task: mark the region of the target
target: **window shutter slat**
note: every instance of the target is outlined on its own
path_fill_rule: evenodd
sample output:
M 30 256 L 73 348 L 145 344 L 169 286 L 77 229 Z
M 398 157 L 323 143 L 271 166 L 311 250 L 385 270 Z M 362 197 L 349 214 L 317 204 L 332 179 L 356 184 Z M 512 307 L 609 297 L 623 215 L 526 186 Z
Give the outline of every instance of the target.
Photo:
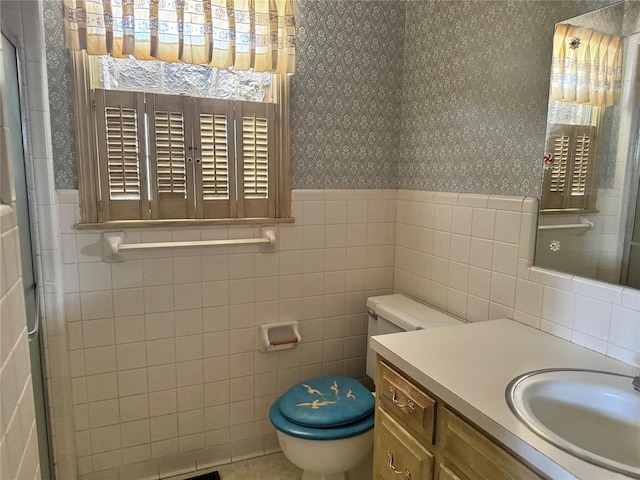
M 564 133 L 554 138 L 554 148 L 553 152 L 555 160 L 551 170 L 551 179 L 550 192 L 564 192 L 566 180 L 567 167 L 569 159 L 569 145 L 570 137 Z
M 146 183 L 144 123 L 144 94 L 130 92 L 95 90 L 95 113 L 96 135 L 98 147 L 98 158 L 103 209 L 101 216 L 102 221 L 148 218 Z
M 158 179 L 158 194 L 179 194 L 186 195 L 186 168 L 184 116 L 182 112 L 155 111 L 155 118 L 156 159 Z
M 217 115 L 206 113 L 200 113 L 200 130 L 201 140 L 203 200 L 224 199 L 229 199 L 229 176 L 228 119 L 225 115 Z
M 147 94 L 147 111 L 150 151 L 149 159 L 150 169 L 152 173 L 152 210 L 153 218 L 170 219 L 191 218 L 195 216 L 194 198 L 190 191 L 189 181 L 193 158 L 187 152 L 190 145 L 190 133 L 187 123 L 186 105 L 184 100 L 181 96 L 159 95 L 153 95 Z
M 200 162 L 196 167 L 195 183 L 196 187 L 196 194 L 199 201 L 197 208 L 197 217 L 210 218 L 229 218 L 237 216 L 237 203 L 235 199 L 235 152 L 233 140 L 234 136 L 233 102 L 213 99 L 199 99 L 198 103 L 197 121 L 194 127 L 194 144 L 200 153 Z
M 110 200 L 140 200 L 140 168 L 138 153 L 139 149 L 137 140 L 138 122 L 137 112 L 135 108 L 129 108 L 121 106 L 105 106 L 107 146 L 108 178 Z
M 573 170 L 571 190 L 571 195 L 584 195 L 586 191 L 587 178 L 589 165 L 590 151 L 590 136 L 587 134 L 582 134 L 577 136 L 573 162 Z
M 570 195 L 568 200 L 570 208 L 578 208 L 591 209 L 595 208 L 595 202 L 597 191 L 597 180 L 595 177 L 597 170 L 596 164 L 597 160 L 596 151 L 596 137 L 597 131 L 596 127 L 590 126 L 573 126 L 572 138 L 570 190 Z
M 236 125 L 240 127 L 236 135 L 236 141 L 239 146 L 238 160 L 239 168 L 239 177 L 238 184 L 242 189 L 239 199 L 244 216 L 250 217 L 271 216 L 275 213 L 275 153 L 276 149 L 275 120 L 275 106 L 268 104 L 259 104 L 245 102 L 236 106 Z

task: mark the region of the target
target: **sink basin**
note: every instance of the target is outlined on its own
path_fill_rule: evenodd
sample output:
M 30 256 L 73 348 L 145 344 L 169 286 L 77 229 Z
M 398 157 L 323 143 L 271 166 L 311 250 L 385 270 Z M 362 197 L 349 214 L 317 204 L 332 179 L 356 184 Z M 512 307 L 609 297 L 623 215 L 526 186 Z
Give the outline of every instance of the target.
M 588 370 L 554 369 L 534 371 L 515 378 L 507 388 L 506 397 L 511 410 L 527 427 L 550 443 L 584 460 L 613 471 L 640 478 L 640 393 L 632 388 L 632 377 L 613 373 Z

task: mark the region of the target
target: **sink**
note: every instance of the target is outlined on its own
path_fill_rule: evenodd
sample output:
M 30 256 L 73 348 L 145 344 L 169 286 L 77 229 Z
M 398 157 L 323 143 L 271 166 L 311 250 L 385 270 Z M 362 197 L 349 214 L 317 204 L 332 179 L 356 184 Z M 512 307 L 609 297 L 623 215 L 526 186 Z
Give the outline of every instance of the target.
M 563 450 L 586 461 L 603 467 L 609 470 L 640 478 L 640 393 L 632 388 L 632 377 L 608 372 L 572 369 L 551 369 L 530 372 L 520 376 L 511 381 L 506 390 L 506 399 L 512 411 L 525 425 L 542 438 Z

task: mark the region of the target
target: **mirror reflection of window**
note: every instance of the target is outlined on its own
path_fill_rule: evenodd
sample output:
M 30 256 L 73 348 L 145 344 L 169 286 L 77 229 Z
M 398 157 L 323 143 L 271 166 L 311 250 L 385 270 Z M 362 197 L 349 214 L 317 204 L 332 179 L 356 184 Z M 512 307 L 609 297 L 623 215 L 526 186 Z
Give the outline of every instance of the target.
M 618 103 L 622 75 L 623 43 L 621 37 L 607 34 L 593 29 L 564 23 L 556 26 L 554 36 L 546 150 L 547 154 L 553 155 L 553 162 L 545 171 L 541 204 L 541 212 L 591 212 L 596 211 L 600 166 L 605 148 L 610 141 L 599 127 L 603 122 L 606 109 Z
M 598 137 L 603 108 L 602 107 L 554 101 L 550 101 L 549 106 L 546 151 L 553 155 L 554 160 L 545 173 L 541 206 L 542 211 L 574 210 L 591 211 L 596 210 L 600 157 L 601 149 L 597 148 L 605 141 Z
M 634 225 L 640 225 L 635 213 L 640 182 L 640 95 L 640 31 L 640 14 L 635 1 L 622 1 L 561 22 L 553 31 L 548 111 L 547 138 L 539 163 L 544 166 L 534 265 L 601 281 L 640 287 L 640 238 Z

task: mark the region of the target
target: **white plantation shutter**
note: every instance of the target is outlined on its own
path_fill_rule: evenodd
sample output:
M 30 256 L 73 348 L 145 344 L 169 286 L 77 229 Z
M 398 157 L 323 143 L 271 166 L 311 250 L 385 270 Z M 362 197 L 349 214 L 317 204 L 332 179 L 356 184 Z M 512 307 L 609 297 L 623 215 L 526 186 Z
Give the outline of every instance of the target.
M 196 172 L 196 198 L 200 200 L 197 208 L 198 218 L 229 218 L 237 216 L 236 199 L 234 134 L 233 103 L 221 100 L 205 99 L 199 99 L 199 108 L 193 132 L 194 138 L 194 146 L 198 148 L 199 155 L 195 164 Z
M 573 168 L 571 178 L 571 193 L 573 196 L 580 195 L 584 195 L 588 193 L 590 166 L 590 159 L 593 157 L 591 148 L 592 136 L 590 132 L 577 132 L 575 136 L 575 144 L 573 164 Z
M 597 189 L 597 179 L 593 176 L 597 174 L 596 138 L 597 132 L 596 127 L 576 125 L 552 124 L 547 139 L 547 150 L 554 154 L 554 163 L 545 173 L 543 188 L 542 209 L 594 209 Z
M 555 160 L 552 166 L 551 171 L 550 191 L 563 193 L 567 182 L 567 174 L 569 163 L 569 150 L 570 136 L 564 133 L 562 133 L 554 138 L 553 153 Z
M 269 155 L 268 122 L 266 118 L 262 118 L 255 116 L 243 116 L 241 120 L 243 131 L 242 139 L 243 145 L 243 175 L 244 197 L 246 199 L 253 198 L 257 199 L 268 198 L 269 191 L 268 187 L 269 169 Z
M 152 217 L 160 219 L 195 218 L 195 207 L 193 199 L 193 152 L 189 149 L 191 142 L 186 138 L 191 136 L 190 127 L 187 123 L 191 117 L 186 114 L 188 106 L 186 97 L 163 95 L 147 95 L 147 112 L 149 143 L 149 163 L 152 193 Z
M 261 103 L 244 102 L 236 104 L 236 133 L 238 185 L 239 192 L 238 197 L 240 214 L 244 217 L 271 217 L 275 215 L 275 150 L 276 137 L 275 114 L 275 105 Z
M 571 153 L 570 148 L 570 131 L 562 126 L 554 125 L 549 133 L 547 140 L 547 151 L 553 154 L 554 158 L 554 162 L 549 169 L 545 171 L 543 202 L 542 208 L 551 209 L 557 209 L 564 208 L 564 196 L 566 187 L 568 183 L 568 177 Z
M 145 149 L 146 145 L 144 131 L 144 97 L 142 93 L 95 90 L 95 122 L 98 132 L 97 139 L 101 203 L 102 208 L 99 213 L 102 221 L 141 219 L 149 218 L 145 163 L 146 153 Z
M 269 104 L 130 92 L 96 90 L 96 122 L 99 153 L 99 165 L 103 211 L 99 220 L 191 219 L 276 218 L 276 158 L 278 135 L 275 117 L 277 105 Z

